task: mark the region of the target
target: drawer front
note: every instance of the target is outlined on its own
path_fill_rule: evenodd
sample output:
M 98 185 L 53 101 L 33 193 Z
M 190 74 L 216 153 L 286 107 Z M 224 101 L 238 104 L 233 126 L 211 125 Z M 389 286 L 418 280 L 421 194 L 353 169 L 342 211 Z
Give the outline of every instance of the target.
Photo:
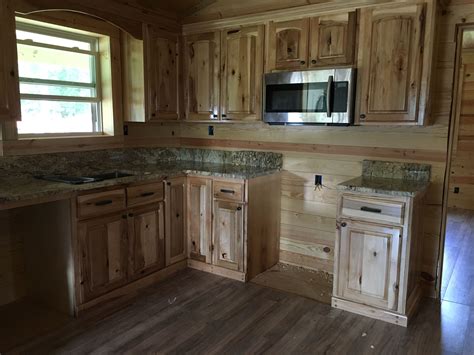
M 213 187 L 213 194 L 214 198 L 218 199 L 236 201 L 244 201 L 244 184 L 239 182 L 215 181 L 214 180 Z
M 80 218 L 98 216 L 113 212 L 122 210 L 126 208 L 126 200 L 124 188 L 119 190 L 115 190 L 86 195 L 80 196 L 77 199 L 77 211 L 79 219 Z
M 346 217 L 359 218 L 387 223 L 403 224 L 404 218 L 405 202 L 383 200 L 366 198 L 360 198 L 353 196 L 342 196 L 341 214 Z
M 135 206 L 162 201 L 164 198 L 164 187 L 162 182 L 157 182 L 157 183 L 135 186 L 127 188 L 127 196 L 128 206 Z

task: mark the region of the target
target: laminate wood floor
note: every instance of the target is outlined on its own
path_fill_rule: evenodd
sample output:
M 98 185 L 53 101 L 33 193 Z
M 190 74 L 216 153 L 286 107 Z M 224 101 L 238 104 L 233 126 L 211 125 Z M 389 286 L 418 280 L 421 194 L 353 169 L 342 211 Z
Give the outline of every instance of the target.
M 187 270 L 166 281 L 144 290 L 142 295 L 109 315 L 97 314 L 73 321 L 60 330 L 16 350 L 23 353 L 73 354 L 94 353 L 197 353 L 206 354 L 246 354 L 253 353 L 286 354 L 330 353 L 335 354 L 437 354 L 441 353 L 474 354 L 474 313 L 453 303 L 445 303 L 441 306 L 430 300 L 424 301 L 419 312 L 408 329 L 349 313 L 309 299 L 251 283 L 245 284 L 195 270 Z
M 58 330 L 14 350 L 13 352 L 59 354 L 107 353 L 166 353 L 243 354 L 263 353 L 274 354 L 448 354 L 474 354 L 474 212 L 451 210 L 449 216 L 441 303 L 427 299 L 423 300 L 418 312 L 407 329 L 333 308 L 328 305 L 300 296 L 253 283 L 246 284 L 190 269 L 180 273 L 166 281 L 144 290 L 141 295 L 116 309 L 100 309 L 77 320 L 73 320 Z M 279 272 L 266 279 L 264 284 L 272 285 L 276 276 L 279 282 L 285 282 Z

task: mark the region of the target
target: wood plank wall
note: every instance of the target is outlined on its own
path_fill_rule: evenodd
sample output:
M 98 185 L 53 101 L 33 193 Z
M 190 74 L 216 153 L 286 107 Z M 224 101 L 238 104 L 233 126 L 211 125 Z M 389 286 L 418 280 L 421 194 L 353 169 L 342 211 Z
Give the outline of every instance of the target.
M 439 33 L 437 44 L 439 52 L 434 71 L 432 118 L 433 125 L 426 127 L 272 127 L 260 123 L 246 124 L 215 124 L 215 136 L 208 136 L 208 124 L 187 124 L 133 125 L 129 127 L 130 137 L 126 141 L 134 144 L 147 145 L 165 145 L 178 140 L 173 137 L 179 137 L 182 146 L 227 149 L 258 149 L 282 152 L 284 157 L 281 203 L 281 261 L 333 273 L 333 251 L 335 238 L 336 196 L 334 187 L 337 183 L 361 175 L 361 162 L 365 159 L 374 159 L 428 163 L 432 165 L 432 182 L 425 205 L 423 271 L 434 278 L 436 274 L 440 236 L 444 177 L 446 165 L 448 130 L 451 108 L 455 55 L 456 23 L 474 22 L 474 4 L 464 0 L 458 0 L 452 2 L 442 13 L 437 26 Z M 325 187 L 322 191 L 314 191 L 314 174 L 322 174 Z M 434 294 L 434 281 L 428 283 L 430 291 Z
M 458 93 L 455 106 L 456 108 L 453 112 L 454 134 L 451 163 L 448 206 L 472 210 L 474 210 L 474 84 L 474 27 L 472 28 L 466 28 L 463 32 L 463 43 L 462 47 L 458 86 Z

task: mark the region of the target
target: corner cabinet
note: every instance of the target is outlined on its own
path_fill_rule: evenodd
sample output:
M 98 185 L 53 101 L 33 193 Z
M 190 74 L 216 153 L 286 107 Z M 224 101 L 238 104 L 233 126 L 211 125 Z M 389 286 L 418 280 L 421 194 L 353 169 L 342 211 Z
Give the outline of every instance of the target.
M 431 52 L 428 45 L 425 41 L 425 28 L 427 4 L 414 4 L 383 8 L 361 9 L 358 61 L 358 95 L 356 113 L 356 123 L 363 124 L 409 124 L 413 125 L 423 123 L 419 119 L 420 95 L 421 88 L 424 56 L 430 56 Z
M 247 281 L 276 264 L 279 260 L 280 196 L 274 192 L 280 190 L 280 173 L 243 180 L 237 179 L 209 178 L 188 177 L 188 191 L 187 218 L 189 222 L 188 229 L 188 244 L 191 248 L 188 261 L 189 267 L 242 281 Z
M 420 282 L 423 230 L 420 218 L 423 204 L 423 192 L 411 197 L 401 197 L 342 192 L 339 196 L 335 256 L 335 273 L 332 303 L 333 307 L 342 309 L 407 327 L 408 320 L 414 312 L 421 297 L 421 287 Z
M 18 65 L 17 54 L 15 30 L 15 22 L 14 11 L 11 6 L 12 2 L 9 0 L 2 0 L 0 4 L 0 42 L 3 48 L 0 58 L 0 121 L 4 121 L 21 120 L 21 115 L 19 85 Z
M 166 215 L 166 266 L 186 259 L 186 245 L 185 222 L 185 212 L 186 208 L 185 204 L 186 188 L 186 177 L 178 177 L 166 181 L 165 193 Z
M 157 29 L 150 25 L 144 25 L 144 55 L 145 79 L 145 99 L 146 119 L 151 121 L 158 120 L 179 120 L 179 74 L 180 70 L 179 59 L 179 36 L 176 34 L 168 33 Z

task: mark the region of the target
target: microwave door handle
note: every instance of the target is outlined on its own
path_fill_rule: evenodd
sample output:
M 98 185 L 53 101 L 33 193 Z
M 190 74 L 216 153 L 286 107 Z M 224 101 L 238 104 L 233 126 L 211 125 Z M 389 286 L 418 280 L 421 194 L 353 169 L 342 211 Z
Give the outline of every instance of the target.
M 334 78 L 333 74 L 328 77 L 327 89 L 326 100 L 326 109 L 327 117 L 331 117 L 332 115 L 332 109 L 331 105 L 332 101 L 332 90 Z

